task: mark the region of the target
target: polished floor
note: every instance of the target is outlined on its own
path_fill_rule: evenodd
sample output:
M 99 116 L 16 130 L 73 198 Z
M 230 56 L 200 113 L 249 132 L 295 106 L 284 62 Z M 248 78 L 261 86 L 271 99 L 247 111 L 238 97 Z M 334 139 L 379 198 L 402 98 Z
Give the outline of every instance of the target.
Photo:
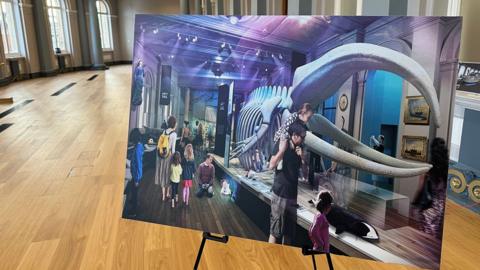
M 162 201 L 162 193 L 161 186 L 154 183 L 154 168 L 145 170 L 143 179 L 138 188 L 138 201 L 137 214 L 133 219 L 160 224 L 187 228 L 241 237 L 267 241 L 269 236 L 262 232 L 235 203 L 230 197 L 221 194 L 221 185 L 218 178 L 214 182 L 214 189 L 215 195 L 211 198 L 204 197 L 200 198 L 195 196 L 196 186 L 190 188 L 190 198 L 188 207 L 183 201 L 182 196 L 182 185 L 180 184 L 178 190 L 178 201 L 174 209 L 171 206 L 171 200 Z
M 15 83 L 0 89 L 0 97 L 14 96 L 15 105 L 30 99 L 34 101 L 0 118 L 0 124 L 13 124 L 0 131 L 0 269 L 191 269 L 201 238 L 201 232 L 137 221 L 121 219 L 130 91 L 130 66 L 116 66 L 107 71 L 93 71 L 73 73 Z M 311 259 L 303 257 L 299 249 L 232 237 L 228 245 L 208 242 L 199 269 L 311 269 Z M 442 262 L 442 269 L 478 269 L 478 245 L 480 241 L 480 216 L 449 201 L 447 205 Z M 334 255 L 333 260 L 336 269 L 412 269 L 405 266 L 391 265 Z M 10 109 L 13 105 L 0 104 L 0 113 Z M 55 96 L 51 95 L 72 83 L 76 84 Z M 321 265 L 327 263 L 323 257 L 319 257 L 316 262 Z M 98 73 L 96 79 L 87 80 Z

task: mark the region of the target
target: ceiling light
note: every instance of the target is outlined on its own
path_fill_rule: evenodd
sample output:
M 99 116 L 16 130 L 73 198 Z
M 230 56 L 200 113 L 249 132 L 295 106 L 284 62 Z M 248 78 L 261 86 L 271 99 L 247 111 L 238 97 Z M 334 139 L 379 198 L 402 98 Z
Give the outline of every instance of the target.
M 229 19 L 230 23 L 234 25 L 238 23 L 239 19 L 237 16 L 230 16 Z

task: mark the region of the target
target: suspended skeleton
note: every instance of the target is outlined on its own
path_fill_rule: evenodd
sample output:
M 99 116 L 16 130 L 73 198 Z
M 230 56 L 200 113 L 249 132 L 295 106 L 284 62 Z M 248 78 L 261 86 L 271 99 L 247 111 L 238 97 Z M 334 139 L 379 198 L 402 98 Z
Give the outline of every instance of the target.
M 238 127 L 236 133 L 237 142 L 230 155 L 230 159 L 238 157 L 243 168 L 251 168 L 251 157 L 256 149 L 269 153 L 273 148 L 272 138 L 283 122 L 287 119 L 295 105 L 299 106 L 306 102 L 316 105 L 333 95 L 347 79 L 357 72 L 365 70 L 385 70 L 399 75 L 412 84 L 425 98 L 430 107 L 434 123 L 438 128 L 441 123 L 439 105 L 435 89 L 429 76 L 421 65 L 406 55 L 390 49 L 372 44 L 360 43 L 353 43 L 335 48 L 316 60 L 296 69 L 291 87 L 261 87 L 254 90 L 250 95 L 240 113 L 238 120 Z M 305 137 L 305 145 L 312 151 L 318 154 L 354 168 L 375 174 L 392 177 L 407 177 L 423 174 L 431 168 L 431 164 L 410 162 L 394 158 L 379 152 L 363 144 L 338 128 L 322 115 L 316 114 L 307 123 L 310 130 Z M 332 138 L 340 144 L 358 155 L 347 152 L 332 145 L 317 137 L 312 133 L 320 134 Z

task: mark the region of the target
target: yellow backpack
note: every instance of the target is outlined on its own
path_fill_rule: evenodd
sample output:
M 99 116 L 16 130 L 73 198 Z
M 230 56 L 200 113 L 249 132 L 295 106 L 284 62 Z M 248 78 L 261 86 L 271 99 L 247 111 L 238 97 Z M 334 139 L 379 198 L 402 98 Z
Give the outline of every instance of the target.
M 165 130 L 161 135 L 159 138 L 157 146 L 157 148 L 159 155 L 161 158 L 165 158 L 169 157 L 171 153 L 170 148 L 169 138 L 170 134 L 175 131 L 172 131 L 167 134 Z

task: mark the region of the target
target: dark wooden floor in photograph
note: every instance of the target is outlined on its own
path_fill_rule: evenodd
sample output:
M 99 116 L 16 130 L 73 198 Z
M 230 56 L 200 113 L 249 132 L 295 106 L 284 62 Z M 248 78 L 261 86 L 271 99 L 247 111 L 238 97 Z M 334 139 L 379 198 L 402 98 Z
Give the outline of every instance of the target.
M 138 191 L 139 197 L 139 206 L 137 210 L 137 215 L 134 219 L 166 225 L 193 229 L 210 232 L 265 241 L 269 239 L 240 209 L 229 197 L 220 193 L 221 188 L 219 182 L 215 179 L 214 186 L 215 195 L 211 198 L 205 197 L 199 198 L 195 196 L 196 186 L 190 187 L 190 200 L 188 206 L 183 203 L 182 192 L 182 184 L 179 185 L 178 194 L 178 202 L 173 209 L 169 198 L 162 202 L 161 186 L 154 184 L 154 171 L 149 169 L 145 174 Z
M 192 269 L 202 234 L 198 231 L 121 218 L 122 211 L 129 110 L 131 91 L 131 66 L 115 66 L 106 71 L 86 71 L 62 74 L 53 77 L 33 79 L 11 84 L 0 88 L 0 96 L 12 96 L 16 101 L 35 99 L 31 104 L 13 112 L 0 120 L 0 124 L 15 123 L 0 133 L 0 269 L 62 269 L 115 269 Z M 227 244 L 212 242 L 206 244 L 199 269 L 267 269 L 312 269 L 311 257 L 302 256 L 301 249 L 232 237 Z M 480 216 L 448 199 L 445 222 L 441 269 L 478 269 L 478 244 L 480 240 Z M 348 269 L 413 269 L 409 266 L 388 264 L 344 256 L 332 255 L 335 270 Z M 71 82 L 77 82 L 76 86 L 56 97 L 51 97 L 52 93 Z M 320 255 L 316 257 L 318 269 L 324 269 L 326 265 L 325 256 Z M 0 112 L 10 109 L 13 104 L 0 104 Z M 99 74 L 95 80 L 86 81 L 93 74 Z

